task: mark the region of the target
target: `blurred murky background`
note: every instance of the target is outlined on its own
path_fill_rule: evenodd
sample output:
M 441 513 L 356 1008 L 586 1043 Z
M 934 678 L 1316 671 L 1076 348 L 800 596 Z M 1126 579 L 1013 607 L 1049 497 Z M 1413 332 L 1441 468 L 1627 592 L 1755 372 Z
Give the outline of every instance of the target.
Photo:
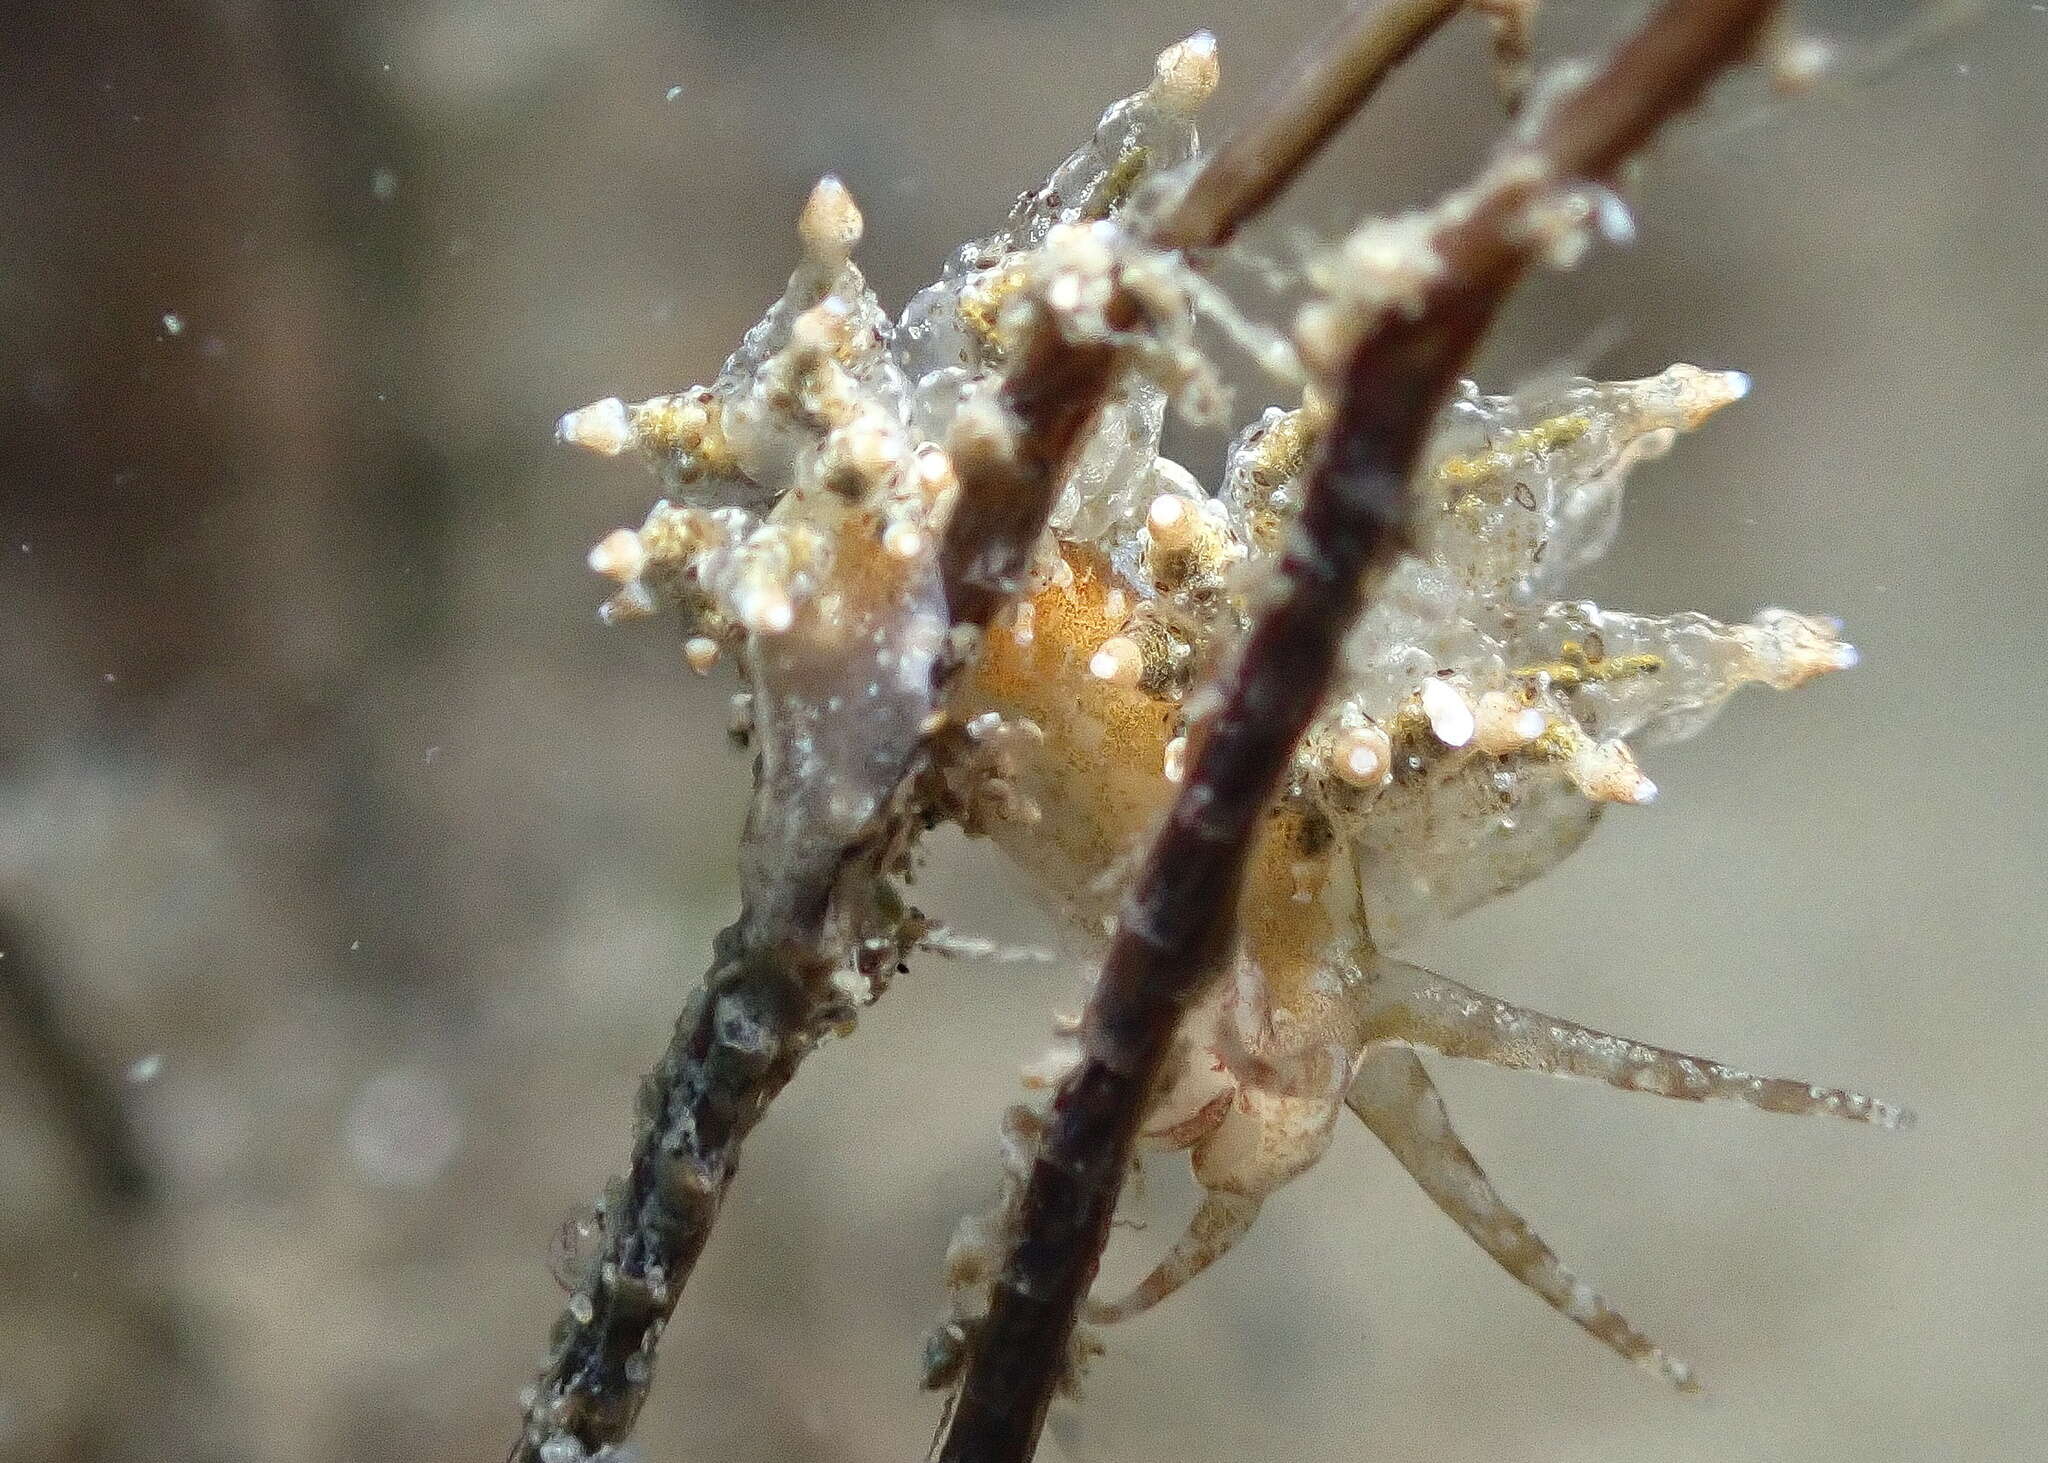
M 1224 44 L 1220 127 L 1325 19 L 1329 0 L 845 4 L 14 0 L 0 32 L 0 1458 L 430 1463 L 498 1458 L 561 1296 L 546 1269 L 550 1234 L 620 1163 L 632 1092 L 729 912 L 746 765 L 723 744 L 725 683 L 686 674 L 669 624 L 601 630 L 584 547 L 645 510 L 652 479 L 551 445 L 563 408 L 703 381 L 784 278 L 796 205 L 819 172 L 840 171 L 867 209 L 869 276 L 897 303 L 1057 159 L 1170 40 L 1207 23 Z M 1540 1230 L 1708 1381 L 1704 1402 L 1665 1396 L 1496 1273 L 1360 1132 L 1272 1208 L 1253 1243 L 1179 1301 L 1123 1331 L 1046 1456 L 1094 1460 L 1885 1460 L 2034 1458 L 2043 1435 L 2042 890 L 2044 671 L 2044 87 L 2048 6 L 1993 0 L 1980 17 L 1847 89 L 1766 117 L 1737 97 L 1665 149 L 1646 182 L 1639 247 L 1528 292 L 1489 359 L 1496 386 L 1565 360 L 1638 375 L 1680 358 L 1750 369 L 1758 394 L 1641 478 L 1621 545 L 1588 590 L 1625 606 L 1743 615 L 1774 601 L 1846 616 L 1866 665 L 1794 698 L 1749 694 L 1701 741 L 1652 754 L 1658 807 L 1621 814 L 1564 870 L 1418 953 L 1484 988 L 1621 1032 L 1914 1102 L 1923 1126 L 1904 1138 L 1438 1066 L 1468 1139 Z M 637 1450 L 645 1461 L 914 1458 L 937 1415 L 913 1381 L 948 1229 L 990 1192 L 995 1121 L 1075 972 L 923 961 L 849 1041 L 817 1054 L 759 1131 L 721 1228 L 667 1343 Z M 1284 224 L 1323 230 L 1459 179 L 1496 127 L 1474 21 L 1419 62 L 1286 203 Z M 989 851 L 944 838 L 917 897 L 965 929 L 1042 944 L 1053 932 Z M 1544 15 L 1546 50 L 1590 48 L 1623 7 L 1573 0 Z M 1801 11 L 1855 39 L 1891 31 L 1904 8 L 1842 2 Z M 1160 1245 L 1188 1199 L 1176 1165 L 1158 1165 L 1141 1209 Z M 1183 435 L 1190 462 L 1213 472 L 1217 439 Z

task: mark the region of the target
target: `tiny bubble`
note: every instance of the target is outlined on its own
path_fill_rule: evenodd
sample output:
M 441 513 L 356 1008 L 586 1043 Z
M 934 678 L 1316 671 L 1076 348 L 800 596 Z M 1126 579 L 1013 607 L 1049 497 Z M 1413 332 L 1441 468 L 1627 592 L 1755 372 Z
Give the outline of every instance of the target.
M 577 1293 L 584 1279 L 605 1249 L 607 1240 L 602 1211 L 581 1207 L 563 1219 L 549 1246 L 549 1271 L 564 1291 Z
M 395 171 L 388 167 L 379 167 L 373 172 L 371 180 L 371 190 L 377 201 L 387 203 L 393 200 L 398 192 L 399 180 Z
M 174 337 L 182 334 L 185 328 L 185 322 L 181 315 L 174 312 L 167 312 L 162 315 L 161 320 L 162 325 L 167 334 Z
M 664 94 L 666 101 L 673 102 L 679 99 L 684 93 L 684 88 L 680 83 L 668 87 Z
M 158 1076 L 163 1068 L 164 1059 L 161 1053 L 152 1053 L 137 1059 L 127 1067 L 125 1075 L 129 1082 L 139 1084 L 149 1082 Z

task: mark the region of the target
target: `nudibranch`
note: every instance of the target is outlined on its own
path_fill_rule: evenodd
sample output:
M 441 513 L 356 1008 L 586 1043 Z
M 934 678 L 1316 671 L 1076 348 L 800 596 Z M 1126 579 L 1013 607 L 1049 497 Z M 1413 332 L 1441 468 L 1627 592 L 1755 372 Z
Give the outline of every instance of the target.
M 1112 283 L 1146 292 L 1154 324 L 1075 458 L 1026 587 L 949 691 L 945 813 L 997 842 L 1082 933 L 1106 938 L 1136 857 L 1171 798 L 1206 712 L 1206 673 L 1245 627 L 1285 537 L 1329 409 L 1315 366 L 1345 292 L 1397 289 L 1414 262 L 1399 222 L 1364 227 L 1310 270 L 1326 291 L 1297 318 L 1293 347 L 1232 317 L 1224 323 L 1295 381 L 1296 405 L 1268 409 L 1237 433 L 1213 489 L 1158 451 L 1168 401 L 1204 398 L 1212 383 L 1190 340 L 1155 323 L 1217 310 L 1219 295 L 1129 225 L 1196 153 L 1194 114 L 1216 82 L 1214 41 L 1198 35 L 1163 54 L 1148 88 L 1108 109 L 1093 135 L 990 237 L 971 243 L 892 321 L 851 261 L 862 217 L 839 182 L 820 182 L 799 218 L 801 259 L 788 287 L 710 385 L 629 405 L 608 399 L 561 418 L 564 441 L 647 460 L 668 492 L 639 529 L 617 530 L 591 551 L 591 566 L 619 583 L 607 619 L 672 608 L 687 618 L 686 660 L 700 672 L 736 651 L 750 680 L 751 715 L 777 719 L 779 756 L 818 767 L 855 766 L 872 717 L 911 715 L 947 634 L 933 551 L 958 496 L 961 453 L 1004 448 L 999 386 L 1021 330 L 1049 318 L 1075 339 L 1124 339 L 1106 313 Z M 1465 388 L 1442 414 L 1417 483 L 1417 544 L 1348 639 L 1342 683 L 1302 745 L 1252 856 L 1233 971 L 1186 1022 L 1143 1129 L 1151 1147 L 1187 1151 L 1205 1196 L 1182 1237 L 1129 1294 L 1090 1303 L 1098 1325 L 1134 1315 L 1169 1295 L 1243 1237 L 1266 1198 L 1318 1161 L 1348 1106 L 1435 1200 L 1506 1271 L 1622 1355 L 1683 1386 L 1691 1376 L 1574 1275 L 1496 1193 L 1453 1129 L 1418 1051 L 1600 1081 L 1628 1090 L 1901 1127 L 1900 1107 L 1845 1090 L 1756 1075 L 1526 1010 L 1401 961 L 1396 953 L 1427 929 L 1528 883 L 1576 850 L 1608 807 L 1654 800 L 1635 745 L 1694 735 L 1742 685 L 1790 689 L 1856 662 L 1833 621 L 1774 609 L 1732 626 L 1695 614 L 1644 617 L 1565 597 L 1571 577 L 1610 546 L 1630 471 L 1747 393 L 1742 374 L 1680 365 L 1638 381 L 1557 381 L 1501 397 Z M 964 1223 L 947 1259 L 955 1312 L 931 1353 L 936 1382 L 981 1313 L 990 1270 L 1006 1246 L 1037 1120 L 1013 1110 L 1005 1203 Z M 874 779 L 859 773 L 807 810 L 842 830 L 875 815 Z M 1584 228 L 1619 228 L 1605 197 L 1577 210 Z

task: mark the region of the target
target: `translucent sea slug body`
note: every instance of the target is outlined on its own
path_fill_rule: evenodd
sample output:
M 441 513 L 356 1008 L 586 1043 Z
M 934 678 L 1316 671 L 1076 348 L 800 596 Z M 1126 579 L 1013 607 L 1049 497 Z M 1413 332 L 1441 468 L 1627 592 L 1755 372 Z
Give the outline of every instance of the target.
M 592 566 L 620 582 L 608 618 L 673 606 L 691 619 L 687 659 L 703 671 L 726 649 L 742 654 L 765 772 L 850 768 L 807 808 L 819 827 L 749 832 L 759 858 L 843 835 L 872 816 L 888 788 L 858 755 L 865 718 L 911 715 L 947 635 L 934 551 L 958 494 L 961 455 L 1015 447 L 995 388 L 1021 328 L 1048 319 L 1070 337 L 1130 344 L 1137 363 L 1080 450 L 1026 588 L 952 692 L 945 809 L 973 832 L 990 835 L 1083 931 L 1108 934 L 1129 872 L 1203 731 L 1203 673 L 1243 629 L 1299 499 L 1325 411 L 1313 384 L 1298 408 L 1267 410 L 1235 437 L 1214 494 L 1157 451 L 1168 397 L 1201 400 L 1208 372 L 1186 342 L 1191 308 L 1215 293 L 1128 235 L 1123 222 L 1195 152 L 1193 113 L 1215 82 L 1213 43 L 1200 36 L 1167 51 L 1148 89 L 1119 103 L 997 235 L 964 247 L 892 323 L 850 260 L 861 216 L 835 180 L 819 184 L 799 220 L 803 258 L 786 291 L 709 386 L 640 403 L 601 402 L 562 418 L 566 441 L 649 460 L 671 496 L 592 551 Z M 1693 735 L 1742 684 L 1790 688 L 1855 661 L 1831 622 L 1771 609 L 1747 625 L 1629 614 L 1555 596 L 1611 543 L 1629 470 L 1746 393 L 1742 375 L 1679 365 L 1644 381 L 1575 381 L 1501 398 L 1467 388 L 1444 413 L 1419 483 L 1418 544 L 1350 637 L 1345 681 L 1305 740 L 1252 858 L 1234 972 L 1187 1023 L 1144 1127 L 1151 1146 L 1187 1150 L 1206 1197 L 1180 1241 L 1128 1295 L 1090 1305 L 1098 1324 L 1145 1310 L 1211 1263 L 1247 1232 L 1265 1198 L 1319 1160 L 1348 1105 L 1438 1204 L 1509 1272 L 1610 1347 L 1684 1386 L 1690 1376 L 1574 1277 L 1496 1194 L 1453 1130 L 1416 1050 L 1598 1080 L 1627 1089 L 1900 1126 L 1904 1112 L 1863 1095 L 1753 1075 L 1518 1008 L 1391 958 L 1414 935 L 1532 880 L 1579 847 L 1606 806 L 1653 800 L 1631 744 Z M 956 1337 L 973 1326 L 1013 1216 L 1002 1208 L 965 1223 L 949 1257 Z M 1110 319 L 1111 281 L 1148 302 L 1142 339 Z M 1008 1201 L 1028 1160 L 1035 1118 L 1012 1113 Z M 1377 225 L 1332 254 L 1368 273 Z

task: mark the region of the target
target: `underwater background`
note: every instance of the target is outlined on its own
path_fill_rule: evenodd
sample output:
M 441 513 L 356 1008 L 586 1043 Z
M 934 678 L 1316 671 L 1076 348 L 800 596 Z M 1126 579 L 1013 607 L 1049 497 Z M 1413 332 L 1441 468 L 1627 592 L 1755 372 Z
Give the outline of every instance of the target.
M 819 173 L 844 176 L 868 219 L 860 264 L 893 307 L 1052 166 L 1179 35 L 1214 28 L 1225 79 L 1204 120 L 1216 137 L 1330 15 L 1330 0 L 846 4 L 20 0 L 0 26 L 0 1457 L 21 1462 L 436 1463 L 501 1457 L 561 1297 L 549 1243 L 624 1160 L 634 1090 L 731 913 L 747 761 L 725 743 L 729 673 L 689 675 L 672 621 L 604 629 L 585 549 L 646 511 L 654 479 L 550 441 L 563 409 L 706 381 L 789 271 L 796 209 Z M 1437 1062 L 1462 1130 L 1511 1203 L 1639 1325 L 1701 1371 L 1705 1400 L 1668 1396 L 1502 1277 L 1360 1131 L 1268 1210 L 1253 1240 L 1169 1307 L 1112 1333 L 1081 1408 L 1056 1417 L 1043 1457 L 1108 1460 L 1978 1460 L 2035 1458 L 2047 1419 L 2044 895 L 2048 511 L 2045 7 L 2005 0 L 1795 104 L 1737 85 L 1657 151 L 1636 195 L 1639 242 L 1525 291 L 1481 365 L 1488 390 L 1559 367 L 1642 376 L 1678 359 L 1751 372 L 1756 393 L 1635 478 L 1621 540 L 1584 592 L 1632 608 L 1746 617 L 1767 603 L 1841 615 L 1864 663 L 1795 697 L 1741 697 L 1708 738 L 1652 753 L 1658 805 L 1621 810 L 1554 875 L 1403 953 L 1507 998 L 1752 1068 L 1877 1091 L 1920 1111 L 1908 1135 L 1678 1104 Z M 996 1120 L 1086 966 L 992 849 L 935 837 L 916 902 L 966 932 L 1065 951 L 1056 966 L 918 960 L 850 1039 L 815 1054 L 753 1137 L 724 1218 L 666 1340 L 638 1458 L 831 1463 L 916 1457 L 938 1416 L 914 1380 L 949 1231 L 994 1188 Z M 1253 239 L 1274 257 L 1459 182 L 1498 130 L 1479 21 L 1464 20 L 1399 76 Z M 1537 28 L 1545 56 L 1595 49 L 1628 7 L 1552 0 Z M 1797 13 L 1856 52 L 1900 31 L 1908 7 L 1835 0 Z M 1127 1211 L 1171 1232 L 1192 1200 L 1180 1163 L 1162 1162 Z M 1223 437 L 1177 428 L 1169 447 L 1214 486 Z M 1159 1245 L 1158 1232 L 1110 1256 L 1121 1277 Z

